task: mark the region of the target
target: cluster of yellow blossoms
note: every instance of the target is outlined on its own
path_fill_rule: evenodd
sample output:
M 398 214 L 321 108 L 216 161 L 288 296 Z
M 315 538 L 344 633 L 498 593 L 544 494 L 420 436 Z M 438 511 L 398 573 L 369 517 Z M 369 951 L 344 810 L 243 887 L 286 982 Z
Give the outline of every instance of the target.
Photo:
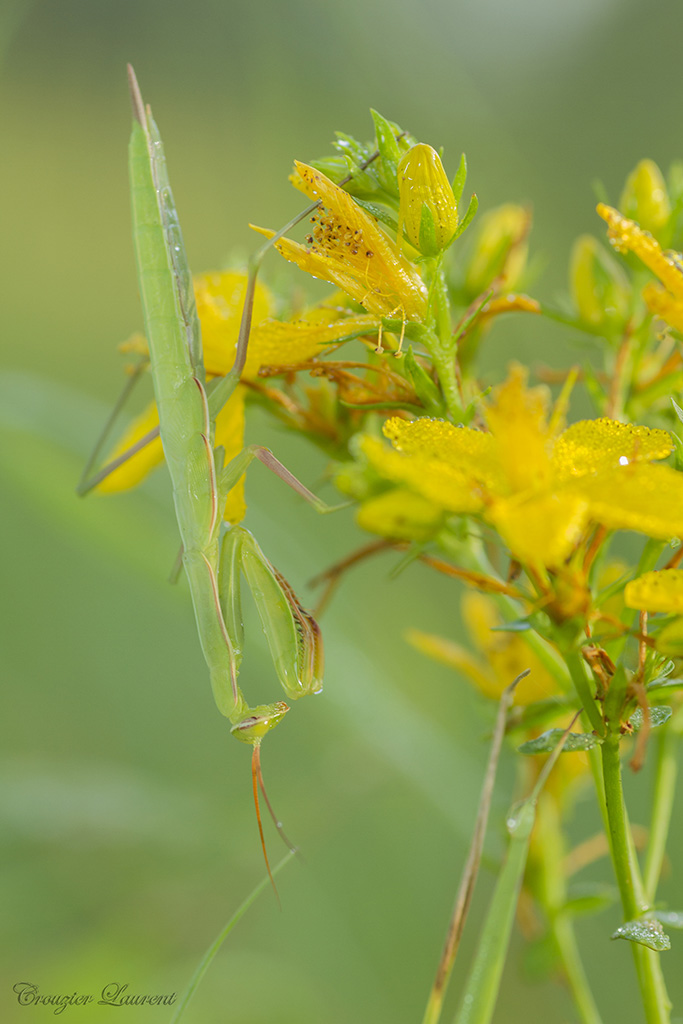
M 289 406 L 297 372 L 315 372 L 334 382 L 398 381 L 399 392 L 372 386 L 373 401 L 356 405 L 339 399 L 332 413 L 342 425 L 336 477 L 341 489 L 358 501 L 358 525 L 397 546 L 435 547 L 452 554 L 464 520 L 480 545 L 497 539 L 515 572 L 526 572 L 525 608 L 545 607 L 556 622 L 583 616 L 587 642 L 596 603 L 596 578 L 590 575 L 597 551 L 615 530 L 636 531 L 663 544 L 683 536 L 683 474 L 666 461 L 680 446 L 670 421 L 652 426 L 633 425 L 624 414 L 630 399 L 644 401 L 638 374 L 653 362 L 658 320 L 683 333 L 683 258 L 663 249 L 652 231 L 670 237 L 672 210 L 659 170 L 645 160 L 630 177 L 621 205 L 646 226 L 601 203 L 598 208 L 615 251 L 633 253 L 659 281 L 643 282 L 641 272 L 621 266 L 592 239 L 580 239 L 572 257 L 571 275 L 576 314 L 564 318 L 582 330 L 605 338 L 607 355 L 601 385 L 607 414 L 565 426 L 572 374 L 553 407 L 547 386 L 528 386 L 528 371 L 513 363 L 506 379 L 487 398 L 476 376 L 476 349 L 495 316 L 507 312 L 548 313 L 525 294 L 512 292 L 525 275 L 530 219 L 528 210 L 509 204 L 482 217 L 469 247 L 453 246 L 476 212 L 476 198 L 462 217 L 460 204 L 465 180 L 465 159 L 451 185 L 437 153 L 377 116 L 377 151 L 340 135 L 337 156 L 312 166 L 296 162 L 293 182 L 315 205 L 304 242 L 278 237 L 274 246 L 286 260 L 339 289 L 326 303 L 283 319 L 275 316 L 275 300 L 263 284 L 256 289 L 248 354 L 240 385 L 217 417 L 214 444 L 224 446 L 227 462 L 243 447 L 245 402 L 265 368 L 286 368 Z M 226 375 L 234 360 L 246 276 L 233 271 L 207 274 L 194 281 L 208 378 Z M 683 615 L 683 578 L 675 566 L 622 582 L 627 608 Z M 157 437 L 102 481 L 100 490 L 120 490 L 138 483 L 164 457 Z M 495 647 L 474 627 L 478 648 L 493 659 L 487 668 L 469 666 L 486 693 L 498 693 L 510 666 L 495 668 Z M 153 404 L 133 423 L 112 454 L 119 457 L 157 425 Z M 367 348 L 353 360 L 325 364 L 325 354 L 354 338 Z M 242 481 L 228 496 L 225 519 L 237 523 L 245 514 Z M 593 596 L 577 601 L 557 598 L 568 579 Z M 669 358 L 681 363 L 679 340 L 668 336 Z M 410 347 L 402 362 L 391 358 L 406 337 Z M 539 671 L 539 690 L 547 692 L 549 679 Z M 662 398 L 661 370 L 653 377 Z M 485 682 L 492 670 L 498 678 L 496 686 Z M 275 232 L 256 228 L 269 239 Z

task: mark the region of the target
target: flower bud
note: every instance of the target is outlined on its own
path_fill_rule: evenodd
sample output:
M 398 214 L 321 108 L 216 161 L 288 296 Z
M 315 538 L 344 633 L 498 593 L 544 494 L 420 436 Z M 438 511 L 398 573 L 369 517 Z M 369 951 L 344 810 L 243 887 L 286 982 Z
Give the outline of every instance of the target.
M 425 144 L 416 144 L 405 154 L 398 165 L 399 205 L 399 236 L 405 236 L 409 242 L 425 256 L 435 257 L 448 247 L 458 225 L 457 202 L 438 153 L 431 147 Z
M 528 247 L 525 240 L 530 225 L 530 212 L 521 206 L 509 203 L 494 209 L 484 215 L 479 222 L 473 255 L 466 275 L 465 286 L 470 295 L 479 295 L 487 289 L 495 279 L 502 276 L 502 287 L 504 291 L 515 287 L 522 275 L 526 266 Z
M 582 235 L 574 243 L 570 264 L 570 287 L 575 306 L 583 322 L 593 327 L 609 326 L 624 320 L 628 312 L 629 296 L 629 282 L 623 270 L 607 251 L 592 236 Z
M 665 182 L 658 166 L 651 160 L 642 160 L 628 176 L 620 200 L 619 209 L 625 216 L 634 220 L 645 230 L 655 235 L 666 225 L 671 213 L 671 207 Z

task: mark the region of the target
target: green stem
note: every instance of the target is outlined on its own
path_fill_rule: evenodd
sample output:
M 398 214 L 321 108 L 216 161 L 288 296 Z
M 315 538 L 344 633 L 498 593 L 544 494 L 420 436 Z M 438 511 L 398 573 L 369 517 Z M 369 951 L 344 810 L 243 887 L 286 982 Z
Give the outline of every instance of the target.
M 463 420 L 463 412 L 460 394 L 457 383 L 455 371 L 455 353 L 452 345 L 443 346 L 440 342 L 431 351 L 434 368 L 436 369 L 447 406 L 453 420 L 458 423 Z
M 443 950 L 424 1016 L 422 1024 L 438 1024 L 444 999 L 459 947 L 477 879 L 493 794 L 497 768 L 504 736 L 507 714 L 512 702 L 515 688 L 526 673 L 522 673 L 504 691 L 499 702 L 498 711 L 474 830 L 466 864 L 462 875 Z
M 594 698 L 588 669 L 577 647 L 568 647 L 563 652 L 566 664 L 580 700 L 592 727 L 599 736 L 604 736 L 605 727 L 602 716 Z
M 633 920 L 642 914 L 647 906 L 626 815 L 623 794 L 620 757 L 620 738 L 618 733 L 609 733 L 602 745 L 602 763 L 609 831 L 608 835 L 613 866 L 620 891 L 625 921 Z M 647 1024 L 670 1024 L 670 1004 L 665 987 L 658 953 L 632 942 L 632 947 Z
M 647 854 L 644 873 L 644 892 L 647 905 L 652 906 L 655 901 L 657 888 L 661 871 L 672 814 L 678 769 L 677 760 L 680 735 L 680 726 L 683 722 L 679 711 L 676 717 L 661 730 L 658 747 L 654 793 Z
M 454 1024 L 491 1024 L 507 953 L 515 911 L 526 865 L 531 835 L 535 822 L 538 799 L 549 775 L 561 754 L 569 730 L 568 728 L 541 770 L 531 794 L 509 812 L 506 824 L 510 835 L 510 841 L 506 858 L 498 878 L 475 957 L 470 970 L 462 1000 Z
M 553 923 L 553 935 L 561 957 L 562 963 L 573 998 L 583 1024 L 602 1024 L 602 1019 L 592 994 L 580 956 L 572 920 L 567 914 L 560 914 Z
M 434 294 L 436 317 L 436 332 L 444 348 L 453 348 L 452 341 L 452 328 L 449 296 L 442 264 L 443 254 L 438 259 L 434 274 L 435 290 Z
M 609 821 L 605 796 L 605 788 L 602 770 L 602 760 L 600 751 L 598 747 L 594 747 L 588 753 L 589 764 L 593 778 L 598 806 L 601 816 L 605 835 L 609 835 Z
M 567 901 L 567 882 L 564 867 L 566 844 L 561 822 L 561 808 L 554 796 L 547 792 L 541 795 L 534 837 L 538 869 L 531 876 L 536 879 L 534 894 L 543 908 L 550 923 L 550 928 L 574 1002 L 583 1024 L 603 1024 L 593 996 L 581 961 L 572 918 L 565 908 Z

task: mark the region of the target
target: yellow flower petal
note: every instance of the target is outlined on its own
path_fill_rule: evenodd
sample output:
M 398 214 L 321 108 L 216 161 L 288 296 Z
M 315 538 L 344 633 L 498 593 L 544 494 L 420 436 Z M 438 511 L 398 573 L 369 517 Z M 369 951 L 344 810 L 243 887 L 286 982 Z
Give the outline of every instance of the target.
M 479 323 L 504 313 L 521 312 L 541 314 L 541 306 L 538 301 L 523 293 L 507 293 L 506 295 L 491 299 L 482 311 Z
M 406 456 L 446 465 L 457 471 L 460 476 L 470 475 L 477 484 L 481 483 L 488 489 L 495 490 L 504 487 L 504 479 L 497 451 L 497 443 L 493 436 L 467 427 L 457 427 L 444 420 L 426 418 L 410 421 L 393 416 L 384 423 L 383 431 L 397 450 Z
M 673 297 L 666 289 L 652 281 L 643 289 L 642 296 L 650 312 L 664 320 L 679 332 L 683 333 L 683 300 Z
M 525 706 L 558 693 L 556 684 L 522 638 L 515 634 L 491 631 L 491 626 L 501 624 L 502 620 L 492 609 L 491 603 L 481 594 L 467 593 L 463 599 L 463 617 L 468 621 L 481 618 L 486 627 L 481 644 L 474 640 L 483 657 L 474 654 L 459 644 L 446 638 L 412 629 L 405 635 L 409 643 L 426 656 L 459 672 L 486 698 L 498 700 L 505 688 L 525 669 L 531 669 L 530 673 L 518 686 L 515 692 L 515 703 Z
M 621 251 L 628 250 L 634 252 L 641 260 L 662 282 L 675 298 L 683 300 L 683 272 L 678 254 L 663 253 L 659 244 L 649 232 L 643 231 L 636 222 L 625 217 L 617 210 L 601 203 L 597 207 L 598 214 L 607 222 L 609 230 L 608 235 L 617 250 Z
M 472 476 L 444 462 L 418 456 L 407 457 L 383 444 L 378 438 L 366 437 L 361 443 L 361 449 L 374 469 L 382 476 L 397 483 L 405 484 L 432 502 L 437 508 L 459 513 L 480 511 L 483 506 L 482 490 Z
M 545 491 L 532 497 L 520 496 L 497 502 L 488 510 L 487 517 L 496 528 L 514 556 L 525 565 L 559 566 L 566 560 L 580 538 L 588 519 L 588 503 L 581 495 Z
M 195 278 L 194 283 L 197 310 L 201 326 L 205 369 L 208 375 L 226 375 L 233 365 L 246 287 L 246 274 L 239 272 L 227 272 L 207 274 Z M 252 322 L 255 326 L 272 314 L 272 300 L 269 290 L 258 281 L 255 290 Z
M 557 692 L 557 684 L 520 634 L 495 630 L 494 627 L 502 625 L 504 621 L 491 599 L 480 593 L 469 591 L 462 596 L 461 607 L 463 619 L 476 649 L 482 653 L 490 667 L 490 674 L 496 679 L 494 696 L 499 697 L 503 689 L 526 668 L 530 669 L 530 675 L 521 682 L 515 692 L 515 702 L 524 705 L 551 696 Z
M 376 316 L 403 316 L 412 320 L 422 320 L 426 312 L 427 290 L 415 267 L 401 254 L 398 248 L 380 228 L 377 221 L 358 206 L 350 196 L 321 173 L 298 161 L 295 166 L 301 180 L 301 188 L 312 200 L 321 200 L 323 205 L 311 218 L 314 225 L 312 234 L 308 236 L 308 248 L 284 238 L 275 245 L 282 255 L 316 277 L 332 282 Z
M 137 485 L 158 465 L 163 461 L 163 451 L 160 437 L 156 438 L 128 459 L 96 487 L 100 493 L 115 493 L 129 489 Z M 158 415 L 155 403 L 151 403 L 131 424 L 118 443 L 108 456 L 107 463 L 115 460 L 144 437 L 150 431 L 159 425 Z
M 606 471 L 621 466 L 625 467 L 634 463 L 666 458 L 673 449 L 673 443 L 669 434 L 664 430 L 626 424 L 606 418 L 594 420 L 579 421 L 568 428 L 556 441 L 552 456 L 553 471 L 557 481 L 565 481 L 572 478 Z
M 665 569 L 660 571 L 651 571 L 628 583 L 625 588 L 624 596 L 626 607 L 655 612 L 674 612 L 683 615 L 683 569 Z
M 257 283 L 255 291 L 252 329 L 244 373 L 245 380 L 255 378 L 261 365 L 300 362 L 320 354 L 325 347 L 376 328 L 376 319 L 370 316 L 350 315 L 341 307 L 319 307 L 306 313 L 298 321 L 284 322 L 267 319 L 271 311 L 272 299 L 266 287 Z M 230 271 L 203 275 L 194 280 L 197 309 L 201 324 L 205 366 L 209 376 L 223 376 L 233 365 L 246 287 L 246 274 Z M 164 459 L 161 441 L 157 438 L 129 459 L 97 487 L 103 493 L 112 493 L 136 486 Z M 244 390 L 239 387 L 216 420 L 216 445 L 224 444 L 227 462 L 242 449 L 244 441 Z M 159 423 L 156 406 L 152 404 L 130 426 L 106 461 L 111 461 L 126 451 Z M 245 512 L 242 480 L 227 499 L 226 518 L 232 522 L 240 522 Z M 146 342 L 141 335 L 135 336 L 128 348 L 137 352 L 146 351 Z
M 517 364 L 512 364 L 507 380 L 495 390 L 485 413 L 487 422 L 496 440 L 500 462 L 504 466 L 512 492 L 547 486 L 551 475 L 549 453 L 550 435 L 547 420 L 550 404 L 550 394 L 546 387 L 527 388 L 527 370 Z
M 326 348 L 350 337 L 377 333 L 378 320 L 371 316 L 350 316 L 340 319 L 335 311 L 319 309 L 303 315 L 302 319 L 294 321 L 267 320 L 253 327 L 248 349 L 243 377 L 248 380 L 255 379 L 261 366 L 271 365 L 296 364 L 321 355 Z
M 363 502 L 357 513 L 356 520 L 361 528 L 384 537 L 406 540 L 424 541 L 432 537 L 443 517 L 442 510 L 420 495 L 408 489 L 400 487 Z
M 575 492 L 586 498 L 590 506 L 590 518 L 610 529 L 634 530 L 662 540 L 683 536 L 683 474 L 665 465 L 636 464 L 632 466 L 582 478 L 574 486 Z
M 462 618 L 468 633 L 476 649 L 483 652 L 487 651 L 501 640 L 501 636 L 492 631 L 494 627 L 502 624 L 503 620 L 492 600 L 481 593 L 474 591 L 465 591 L 461 600 L 461 608 Z
M 245 416 L 245 399 L 246 389 L 240 384 L 216 418 L 214 447 L 222 446 L 225 450 L 224 464 L 226 465 L 244 448 Z M 244 495 L 244 474 L 227 496 L 224 514 L 224 519 L 233 524 L 241 522 L 246 513 L 246 505 Z

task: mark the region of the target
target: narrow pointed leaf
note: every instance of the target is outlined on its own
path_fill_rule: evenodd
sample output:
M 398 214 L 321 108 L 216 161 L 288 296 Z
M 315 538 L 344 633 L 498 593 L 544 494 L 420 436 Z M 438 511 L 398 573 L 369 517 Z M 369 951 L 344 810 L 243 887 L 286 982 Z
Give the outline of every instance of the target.
M 527 741 L 518 748 L 519 752 L 526 754 L 533 754 L 548 753 L 554 750 L 563 734 L 564 730 L 557 728 L 546 731 L 537 738 Z M 563 747 L 563 752 L 584 751 L 592 749 L 601 742 L 598 736 L 592 733 L 580 734 L 570 732 Z
M 656 705 L 649 708 L 650 728 L 656 728 L 664 724 L 671 718 L 673 712 L 671 707 L 663 705 Z M 630 720 L 631 725 L 636 732 L 641 729 L 644 721 L 644 715 L 643 711 L 639 706 L 632 714 Z
M 456 204 L 459 204 L 461 199 L 465 184 L 467 175 L 467 163 L 465 154 L 462 153 L 459 166 L 452 183 L 452 188 L 454 195 Z

